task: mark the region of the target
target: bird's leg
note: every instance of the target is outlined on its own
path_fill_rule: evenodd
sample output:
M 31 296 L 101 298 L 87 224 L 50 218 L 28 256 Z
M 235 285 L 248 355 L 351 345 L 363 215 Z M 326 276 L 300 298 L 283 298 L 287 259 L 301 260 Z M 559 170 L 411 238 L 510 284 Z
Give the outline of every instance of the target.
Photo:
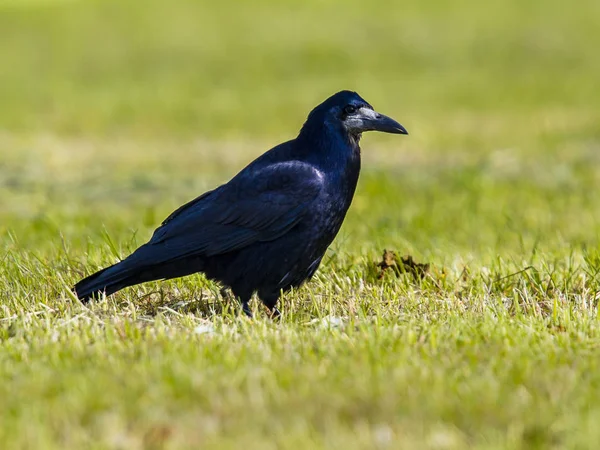
M 278 301 L 280 296 L 279 292 L 273 294 L 269 294 L 259 293 L 259 296 L 263 303 L 267 308 L 270 314 L 270 318 L 274 320 L 279 318 L 281 316 L 281 312 L 277 309 L 276 305 Z
M 232 304 L 235 305 L 237 299 L 239 299 L 243 307 L 243 311 L 248 317 L 252 318 L 252 314 L 249 307 L 248 303 L 251 297 L 242 297 L 237 295 L 233 292 L 231 290 L 228 286 L 223 286 L 219 291 L 220 295 L 225 307 L 229 308 Z M 247 301 L 242 300 L 247 298 Z
M 270 310 L 269 308 L 270 314 L 270 318 L 273 320 L 279 319 L 281 317 L 281 313 L 274 305 Z
M 252 292 L 237 292 L 234 290 L 232 290 L 234 295 L 237 297 L 242 305 L 242 310 L 246 317 L 252 319 L 253 315 L 249 305 L 249 303 L 252 297 Z
M 253 315 L 251 310 L 249 306 L 249 302 L 247 299 L 246 301 L 242 301 L 242 310 L 247 317 L 251 319 L 253 318 Z
M 253 315 L 249 305 L 253 292 L 243 291 L 237 290 L 233 288 L 229 287 L 224 287 L 220 290 L 220 294 L 227 299 L 231 299 L 236 298 L 242 305 L 242 310 L 245 316 L 249 318 L 253 318 Z

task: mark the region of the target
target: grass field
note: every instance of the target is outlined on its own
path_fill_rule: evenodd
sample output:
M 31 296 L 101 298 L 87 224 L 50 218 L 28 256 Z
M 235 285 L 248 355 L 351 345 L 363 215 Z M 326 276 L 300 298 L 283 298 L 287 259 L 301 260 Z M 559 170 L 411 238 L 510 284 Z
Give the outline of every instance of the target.
M 380 1 L 132 2 L 3 0 L 0 9 L 0 449 L 309 448 L 501 449 L 596 448 L 600 438 L 600 194 L 600 57 L 600 1 L 580 0 L 575 7 L 557 0 L 487 2 L 446 0 L 393 2 Z M 348 218 L 313 281 L 282 299 L 283 320 L 273 324 L 258 305 L 255 321 L 238 317 L 237 306 L 219 299 L 219 287 L 198 276 L 130 288 L 87 308 L 72 299 L 68 288 L 82 276 L 117 260 L 148 239 L 154 227 L 177 206 L 227 179 L 260 153 L 296 133 L 312 106 L 339 89 L 356 89 L 379 110 L 405 124 L 411 136 L 368 135 L 363 138 L 363 174 Z M 386 248 L 431 265 L 424 280 L 387 271 L 381 279 L 375 266 Z

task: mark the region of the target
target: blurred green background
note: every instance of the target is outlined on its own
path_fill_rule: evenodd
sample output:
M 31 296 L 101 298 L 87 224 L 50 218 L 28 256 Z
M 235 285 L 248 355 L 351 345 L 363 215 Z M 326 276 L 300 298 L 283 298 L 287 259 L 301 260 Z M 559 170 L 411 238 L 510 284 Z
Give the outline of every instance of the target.
M 488 3 L 465 0 L 412 1 L 399 3 L 387 1 L 228 1 L 120 2 L 3 0 L 0 6 L 0 51 L 3 69 L 0 73 L 0 120 L 4 128 L 14 132 L 48 132 L 66 134 L 200 135 L 213 137 L 290 135 L 300 124 L 308 110 L 326 96 L 343 88 L 356 89 L 381 109 L 400 116 L 416 131 L 432 129 L 441 136 L 456 134 L 462 120 L 477 115 L 477 128 L 496 125 L 508 134 L 526 119 L 533 134 L 552 120 L 551 132 L 558 132 L 573 122 L 598 123 L 600 60 L 598 56 L 600 4 L 594 0 L 579 0 L 575 6 L 558 0 L 507 0 Z M 512 142 L 509 134 L 502 141 Z

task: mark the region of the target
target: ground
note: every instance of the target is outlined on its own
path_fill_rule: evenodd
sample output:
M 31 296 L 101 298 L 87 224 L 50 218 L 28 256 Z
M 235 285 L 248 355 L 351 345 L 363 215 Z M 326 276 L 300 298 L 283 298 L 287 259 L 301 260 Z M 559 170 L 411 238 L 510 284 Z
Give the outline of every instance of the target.
M 0 4 L 0 99 L 0 447 L 48 449 L 225 448 L 428 448 L 435 449 L 596 448 L 600 433 L 600 335 L 598 304 L 600 297 L 600 60 L 600 2 L 584 0 L 573 8 L 557 0 L 508 1 L 491 4 L 471 0 L 419 2 L 274 2 L 123 2 L 6 0 Z M 339 89 L 355 89 L 379 110 L 403 123 L 410 136 L 366 135 L 363 139 L 363 173 L 347 220 L 312 282 L 281 300 L 282 320 L 273 323 L 257 303 L 254 321 L 239 317 L 237 304 L 221 299 L 218 286 L 199 276 L 133 287 L 85 308 L 72 297 L 68 288 L 81 277 L 118 260 L 149 238 L 154 228 L 177 206 L 227 179 L 266 149 L 296 134 L 311 107 Z M 424 276 L 377 268 L 385 248 L 429 266 Z

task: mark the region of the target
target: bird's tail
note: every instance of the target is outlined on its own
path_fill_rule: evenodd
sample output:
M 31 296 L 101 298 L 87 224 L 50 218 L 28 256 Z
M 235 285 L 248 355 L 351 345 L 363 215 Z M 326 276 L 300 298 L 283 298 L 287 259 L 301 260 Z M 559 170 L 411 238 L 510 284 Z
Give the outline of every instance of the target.
M 138 284 L 149 280 L 144 277 L 144 271 L 136 270 L 132 268 L 128 267 L 127 259 L 116 264 L 101 270 L 83 279 L 76 284 L 73 289 L 78 298 L 85 303 L 104 294 L 108 296 L 126 287 Z
M 204 266 L 203 259 L 196 257 L 183 258 L 168 260 L 158 256 L 154 248 L 143 245 L 127 258 L 120 262 L 97 272 L 81 280 L 74 286 L 73 290 L 79 299 L 84 303 L 103 294 L 110 295 L 124 288 L 146 282 L 163 279 L 169 279 L 183 276 L 203 270 Z

